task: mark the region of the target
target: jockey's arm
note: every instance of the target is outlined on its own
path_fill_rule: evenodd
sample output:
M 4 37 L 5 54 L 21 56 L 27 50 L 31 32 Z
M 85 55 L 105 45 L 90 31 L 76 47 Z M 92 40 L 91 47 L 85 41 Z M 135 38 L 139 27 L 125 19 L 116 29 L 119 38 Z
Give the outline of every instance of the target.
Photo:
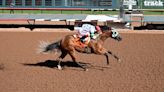
M 95 27 L 90 30 L 90 33 L 91 39 L 95 39 L 98 35 L 102 34 L 102 31 L 100 27 L 98 26 Z
M 96 32 L 95 33 L 101 34 L 102 32 L 101 28 L 98 26 L 96 26 Z
M 90 29 L 90 35 L 91 39 L 94 39 L 94 36 L 96 31 L 94 27 Z

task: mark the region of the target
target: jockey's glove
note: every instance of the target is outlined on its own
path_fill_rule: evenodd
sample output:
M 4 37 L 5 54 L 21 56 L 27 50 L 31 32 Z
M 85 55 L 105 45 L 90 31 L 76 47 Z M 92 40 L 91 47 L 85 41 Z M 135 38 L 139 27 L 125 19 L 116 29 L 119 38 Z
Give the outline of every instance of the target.
M 96 36 L 93 36 L 92 39 L 96 39 Z
M 95 33 L 90 33 L 90 37 L 93 38 L 94 34 Z

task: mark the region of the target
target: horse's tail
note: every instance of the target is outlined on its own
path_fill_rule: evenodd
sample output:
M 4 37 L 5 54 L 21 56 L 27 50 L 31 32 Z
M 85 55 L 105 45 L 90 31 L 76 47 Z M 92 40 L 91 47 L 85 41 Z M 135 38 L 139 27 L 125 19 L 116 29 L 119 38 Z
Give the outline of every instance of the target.
M 56 53 L 60 51 L 60 41 L 55 42 L 51 43 L 47 41 L 40 41 L 39 48 L 37 52 L 40 53 L 47 53 L 52 52 Z

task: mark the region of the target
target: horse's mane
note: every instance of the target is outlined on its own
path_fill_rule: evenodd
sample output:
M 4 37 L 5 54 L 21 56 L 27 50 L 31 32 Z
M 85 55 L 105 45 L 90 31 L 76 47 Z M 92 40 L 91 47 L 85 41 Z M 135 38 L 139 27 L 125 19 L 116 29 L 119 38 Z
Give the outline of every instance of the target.
M 111 27 L 105 26 L 101 26 L 101 31 L 104 32 L 112 30 L 111 29 Z

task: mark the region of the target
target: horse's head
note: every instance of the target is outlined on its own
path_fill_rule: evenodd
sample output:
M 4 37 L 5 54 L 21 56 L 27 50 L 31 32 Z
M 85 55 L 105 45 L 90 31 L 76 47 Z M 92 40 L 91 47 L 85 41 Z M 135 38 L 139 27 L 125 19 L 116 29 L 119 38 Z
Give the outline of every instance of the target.
M 122 39 L 119 33 L 116 29 L 105 26 L 101 28 L 102 32 L 106 35 L 108 36 L 106 37 L 110 37 L 118 41 L 121 41 Z
M 122 39 L 118 31 L 114 29 L 112 29 L 111 32 L 111 38 L 112 38 L 118 41 L 121 41 Z

